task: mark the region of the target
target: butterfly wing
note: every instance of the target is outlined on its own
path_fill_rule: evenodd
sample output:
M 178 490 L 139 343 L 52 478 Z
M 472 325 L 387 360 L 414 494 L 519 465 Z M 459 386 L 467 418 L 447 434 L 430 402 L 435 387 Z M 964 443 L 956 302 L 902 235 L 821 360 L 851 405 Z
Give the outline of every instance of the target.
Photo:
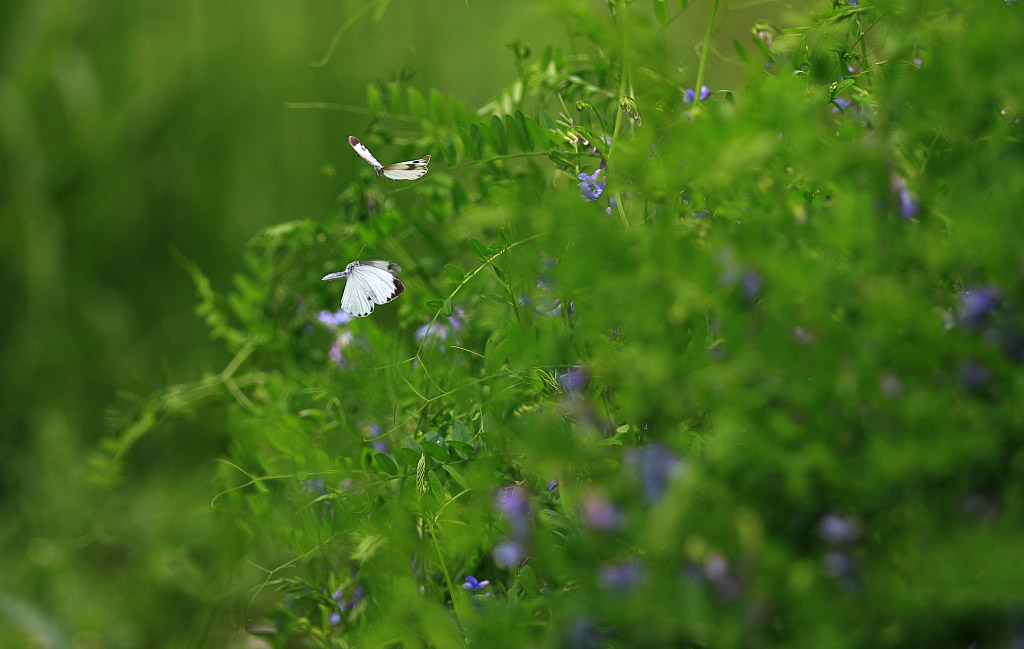
M 349 136 L 349 143 L 359 156 L 374 167 L 376 169 L 381 169 L 382 165 L 358 139 L 352 136 Z
M 414 180 L 420 178 L 428 172 L 427 166 L 430 160 L 430 155 L 426 155 L 421 158 L 413 160 L 395 163 L 382 168 L 381 172 L 384 177 L 395 180 Z
M 397 276 L 401 272 L 401 268 L 397 263 L 384 260 L 360 260 L 356 265 L 370 265 L 387 271 L 393 275 Z
M 341 309 L 355 317 L 364 317 L 372 313 L 375 304 L 384 304 L 397 298 L 405 289 L 404 284 L 390 272 L 390 268 L 382 268 L 375 264 L 391 264 L 397 268 L 397 264 L 376 260 L 372 260 L 377 263 L 360 262 L 350 269 L 346 286 L 342 296 Z

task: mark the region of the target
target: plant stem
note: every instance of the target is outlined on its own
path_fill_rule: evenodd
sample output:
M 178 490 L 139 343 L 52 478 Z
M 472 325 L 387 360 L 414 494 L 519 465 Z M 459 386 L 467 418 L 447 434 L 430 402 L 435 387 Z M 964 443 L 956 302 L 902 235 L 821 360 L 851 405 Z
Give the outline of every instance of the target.
M 702 47 L 702 51 L 698 69 L 698 75 L 694 89 L 693 114 L 697 114 L 699 109 L 701 90 L 704 80 L 714 23 L 717 13 L 720 0 L 713 0 L 712 7 L 708 22 Z

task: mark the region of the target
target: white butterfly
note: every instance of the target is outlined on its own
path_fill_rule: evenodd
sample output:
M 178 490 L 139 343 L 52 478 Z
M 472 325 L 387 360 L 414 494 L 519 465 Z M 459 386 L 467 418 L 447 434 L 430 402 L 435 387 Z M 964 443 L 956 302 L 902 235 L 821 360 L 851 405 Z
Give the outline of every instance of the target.
M 360 157 L 373 166 L 377 175 L 394 180 L 416 180 L 428 172 L 427 166 L 430 160 L 430 155 L 426 155 L 421 158 L 383 166 L 357 138 L 350 136 L 348 141 Z
M 348 277 L 340 305 L 342 310 L 354 317 L 364 317 L 372 313 L 375 304 L 385 304 L 395 299 L 404 292 L 405 286 L 396 276 L 402 270 L 397 263 L 381 260 L 358 260 L 349 263 L 344 271 L 332 273 L 324 276 L 321 280 L 326 281 Z

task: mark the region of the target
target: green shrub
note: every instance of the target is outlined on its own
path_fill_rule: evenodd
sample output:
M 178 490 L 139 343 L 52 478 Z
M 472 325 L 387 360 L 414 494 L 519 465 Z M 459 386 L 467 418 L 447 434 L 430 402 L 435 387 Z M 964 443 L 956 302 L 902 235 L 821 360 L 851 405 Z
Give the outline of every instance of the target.
M 335 214 L 278 224 L 258 234 L 231 289 L 218 293 L 193 266 L 203 319 L 235 357 L 223 373 L 158 395 L 93 460 L 94 477 L 115 489 L 128 449 L 157 422 L 188 404 L 219 396 L 225 404 L 232 449 L 217 468 L 214 508 L 244 555 L 230 588 L 239 605 L 218 634 L 243 624 L 273 647 L 729 647 L 986 646 L 1020 640 L 1024 383 L 1022 379 L 1020 209 L 1024 179 L 1019 117 L 1024 71 L 1014 56 L 1024 45 L 1022 7 L 992 0 L 940 4 L 876 2 L 834 6 L 786 29 L 762 23 L 726 57 L 744 70 L 742 87 L 722 89 L 706 71 L 707 46 L 698 69 L 680 70 L 661 40 L 661 26 L 690 11 L 685 2 L 650 3 L 612 1 L 604 14 L 570 1 L 558 9 L 582 46 L 575 52 L 512 46 L 519 75 L 494 102 L 479 109 L 405 81 L 376 84 L 366 90 L 371 126 L 358 136 L 384 163 L 431 154 L 430 172 L 413 183 L 380 179 L 365 165 L 345 188 Z M 336 312 L 343 287 L 318 278 L 366 257 L 397 262 L 406 293 L 363 320 Z

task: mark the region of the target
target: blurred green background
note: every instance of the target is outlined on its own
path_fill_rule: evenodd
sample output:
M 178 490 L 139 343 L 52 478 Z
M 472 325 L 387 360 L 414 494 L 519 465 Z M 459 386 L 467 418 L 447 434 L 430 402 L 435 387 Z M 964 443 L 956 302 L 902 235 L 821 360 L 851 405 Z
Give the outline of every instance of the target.
M 0 366 L 3 375 L 0 479 L 0 639 L 28 630 L 55 645 L 93 646 L 101 637 L 125 647 L 162 645 L 220 612 L 204 604 L 236 585 L 233 557 L 241 553 L 209 512 L 211 466 L 226 444 L 220 410 L 165 424 L 133 449 L 125 485 L 110 496 L 84 481 L 88 456 L 123 411 L 154 390 L 220 370 L 229 358 L 194 314 L 194 286 L 173 251 L 196 263 L 218 287 L 228 285 L 248 239 L 267 224 L 306 217 L 316 220 L 333 211 L 338 192 L 359 162 L 344 140 L 368 125 L 370 117 L 347 111 L 288 108 L 288 102 L 325 102 L 363 107 L 366 84 L 415 72 L 411 85 L 461 98 L 471 110 L 488 102 L 517 76 L 508 43 L 521 39 L 538 53 L 545 45 L 566 46 L 570 38 L 553 2 L 237 2 L 102 2 L 98 0 L 17 0 L 0 6 Z M 795 8 L 789 3 L 756 3 L 724 10 L 714 46 L 721 53 L 759 18 L 783 18 Z M 709 7 L 698 5 L 664 30 L 665 46 L 676 52 L 680 67 L 693 70 Z M 720 55 L 712 56 L 708 84 L 724 88 L 739 77 Z

